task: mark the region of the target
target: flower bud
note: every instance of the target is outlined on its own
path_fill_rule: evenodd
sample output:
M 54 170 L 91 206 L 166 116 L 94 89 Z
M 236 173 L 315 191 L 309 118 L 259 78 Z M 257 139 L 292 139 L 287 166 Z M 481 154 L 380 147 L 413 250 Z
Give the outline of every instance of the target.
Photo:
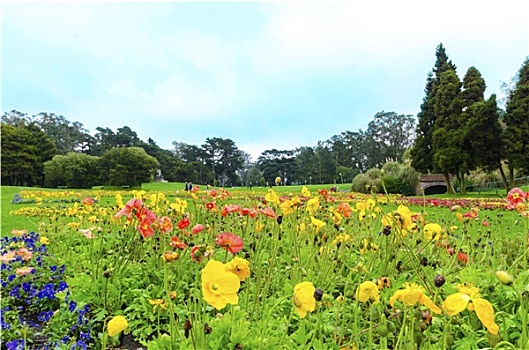
M 321 300 L 323 296 L 323 292 L 321 288 L 317 288 L 314 292 L 314 297 L 316 301 L 321 301 Z
M 436 287 L 442 287 L 446 281 L 445 277 L 442 275 L 436 275 L 434 278 L 434 283 Z
M 495 275 L 499 282 L 505 285 L 511 285 L 513 282 L 513 278 L 508 272 L 504 271 L 497 271 Z

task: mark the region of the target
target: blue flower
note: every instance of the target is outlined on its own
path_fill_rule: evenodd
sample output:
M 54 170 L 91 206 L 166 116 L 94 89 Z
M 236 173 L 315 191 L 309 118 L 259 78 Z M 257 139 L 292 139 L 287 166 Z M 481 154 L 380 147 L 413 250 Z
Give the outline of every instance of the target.
M 73 345 L 72 345 L 71 349 L 77 349 L 79 347 L 85 350 L 87 349 L 87 345 L 84 341 L 80 340 L 79 340 Z
M 21 340 L 15 340 L 8 342 L 5 344 L 8 350 L 24 350 L 25 348 L 25 344 L 24 339 L 19 339 Z
M 58 292 L 60 292 L 64 290 L 68 289 L 68 285 L 65 281 L 61 281 L 58 286 L 57 291 Z
M 68 309 L 71 313 L 72 312 L 76 309 L 76 305 L 75 301 L 70 301 Z

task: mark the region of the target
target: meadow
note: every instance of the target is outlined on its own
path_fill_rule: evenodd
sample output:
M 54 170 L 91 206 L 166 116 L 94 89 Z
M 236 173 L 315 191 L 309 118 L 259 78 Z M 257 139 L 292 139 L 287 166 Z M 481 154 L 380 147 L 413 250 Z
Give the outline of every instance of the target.
M 138 348 L 159 349 L 529 349 L 529 223 L 527 187 L 503 194 L 404 198 L 399 196 L 348 192 L 347 185 L 336 185 L 284 186 L 228 189 L 197 187 L 191 192 L 184 191 L 184 184 L 150 183 L 139 189 L 46 190 L 31 188 L 2 187 L 2 348 L 13 349 L 134 349 Z

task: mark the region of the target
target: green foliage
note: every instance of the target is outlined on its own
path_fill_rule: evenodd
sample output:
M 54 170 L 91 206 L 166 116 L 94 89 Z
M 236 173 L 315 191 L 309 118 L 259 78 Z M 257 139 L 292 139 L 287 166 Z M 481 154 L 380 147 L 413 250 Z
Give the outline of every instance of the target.
M 2 166 L 1 173 L 2 183 L 9 185 L 22 185 L 33 186 L 37 185 L 42 186 L 43 182 L 43 163 L 53 157 L 57 152 L 56 148 L 49 138 L 39 127 L 32 123 L 28 125 L 22 124 L 16 126 L 1 123 L 2 144 L 1 161 Z
M 114 148 L 104 153 L 100 160 L 100 165 L 102 170 L 103 182 L 112 186 L 139 186 L 144 182 L 149 182 L 152 178 L 158 166 L 156 158 L 149 156 L 144 149 L 137 147 L 128 147 L 126 148 Z
M 529 81 L 529 56 L 524 62 L 518 73 L 514 89 L 510 93 L 506 108 L 506 113 L 503 120 L 506 127 L 504 131 L 504 138 L 506 146 L 506 155 L 510 169 L 519 168 L 523 170 L 525 174 L 529 174 Z
M 99 165 L 100 157 L 92 156 L 81 153 L 71 152 L 65 155 L 57 155 L 51 160 L 44 163 L 45 185 L 48 187 L 66 186 L 69 188 L 91 188 L 100 183 L 100 176 Z

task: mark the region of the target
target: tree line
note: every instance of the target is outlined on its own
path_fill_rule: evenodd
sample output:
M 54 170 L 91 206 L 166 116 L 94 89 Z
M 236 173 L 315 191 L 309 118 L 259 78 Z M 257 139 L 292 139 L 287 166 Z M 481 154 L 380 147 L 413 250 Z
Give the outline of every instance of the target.
M 93 135 L 79 122 L 71 122 L 64 116 L 45 112 L 31 116 L 15 110 L 3 113 L 1 127 L 2 138 L 1 171 L 2 184 L 53 187 L 60 186 L 87 188 L 96 185 L 133 186 L 152 180 L 159 169 L 166 181 L 231 186 L 271 186 L 279 176 L 282 184 L 351 183 L 357 175 L 366 175 L 370 169 L 381 168 L 385 163 L 408 162 L 418 171 L 425 173 L 443 173 L 448 180 L 454 175 L 463 191 L 465 178 L 469 171 L 480 169 L 487 171 L 499 170 L 507 188 L 511 187 L 515 170 L 529 173 L 529 65 L 527 58 L 515 78 L 507 96 L 506 112 L 498 107 L 495 94 L 484 99 L 486 84 L 479 71 L 474 67 L 469 68 L 461 82 L 456 73 L 456 66 L 449 59 L 442 44 L 436 48 L 436 60 L 433 70 L 428 74 L 424 97 L 416 120 L 414 116 L 382 111 L 376 114 L 365 130 L 345 131 L 313 146 L 303 146 L 290 150 L 271 149 L 263 151 L 257 160 L 252 160 L 249 154 L 239 149 L 233 140 L 219 137 L 208 137 L 202 145 L 192 145 L 174 140 L 172 149 L 161 149 L 151 137 L 145 142 L 127 125 L 114 131 L 107 127 L 98 127 Z M 392 173 L 403 173 L 402 177 L 412 178 L 413 172 L 400 170 Z M 366 176 L 359 184 L 368 183 L 370 176 Z

